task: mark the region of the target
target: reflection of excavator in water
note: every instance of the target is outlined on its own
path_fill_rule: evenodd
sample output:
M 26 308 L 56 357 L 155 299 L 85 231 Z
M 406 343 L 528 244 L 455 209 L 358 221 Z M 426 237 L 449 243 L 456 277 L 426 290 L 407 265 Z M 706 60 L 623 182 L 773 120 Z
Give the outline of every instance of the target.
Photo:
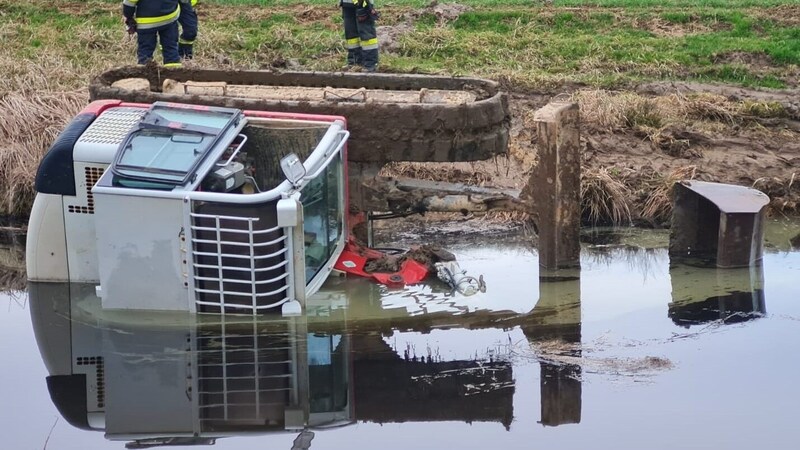
M 349 425 L 359 421 L 383 423 L 418 421 L 498 422 L 508 429 L 513 418 L 513 369 L 509 361 L 461 360 L 431 360 L 403 357 L 386 343 L 381 333 L 349 329 L 348 317 L 354 313 L 337 307 L 327 296 L 308 300 L 308 314 L 300 317 L 177 315 L 120 312 L 102 308 L 92 288 L 49 283 L 31 285 L 31 311 L 35 335 L 48 372 L 47 385 L 53 402 L 67 422 L 79 428 L 104 432 L 108 440 L 127 441 L 127 448 L 144 448 L 163 445 L 210 445 L 221 437 L 293 432 L 300 433 L 295 443 L 305 449 L 316 431 Z M 469 386 L 498 386 L 468 392 Z
M 106 308 L 254 314 L 280 306 L 286 314 L 299 314 L 306 298 L 316 292 L 332 270 L 370 276 L 387 285 L 414 284 L 436 269 L 422 266 L 409 257 L 394 271 L 381 276 L 363 271 L 366 261 L 384 256 L 355 245 L 349 230 L 356 224 L 360 188 L 348 171 L 349 167 L 400 159 L 454 160 L 486 157 L 505 150 L 508 128 L 505 99 L 495 84 L 484 80 L 423 77 L 298 74 L 278 76 L 263 72 L 171 71 L 154 73 L 145 68 L 127 68 L 102 74 L 92 85 L 93 102 L 69 123 L 43 159 L 36 176 L 37 195 L 30 218 L 27 249 L 27 271 L 30 281 L 95 284 Z M 377 98 L 359 103 L 302 98 L 298 98 L 256 99 L 240 96 L 189 93 L 188 77 L 202 81 L 223 77 L 226 83 L 240 82 L 262 90 L 268 82 L 273 95 L 313 79 L 345 89 L 359 83 Z M 124 89 L 113 84 L 122 77 L 141 77 L 151 84 L 168 76 L 184 84 L 184 94 Z M 458 289 L 476 291 L 479 285 L 452 266 L 444 279 Z M 399 121 L 390 133 L 374 124 L 407 116 L 418 133 L 409 133 Z M 404 98 L 415 89 L 422 90 L 415 104 Z M 192 101 L 187 103 L 168 103 L 161 100 Z M 458 131 L 458 139 L 443 138 Z

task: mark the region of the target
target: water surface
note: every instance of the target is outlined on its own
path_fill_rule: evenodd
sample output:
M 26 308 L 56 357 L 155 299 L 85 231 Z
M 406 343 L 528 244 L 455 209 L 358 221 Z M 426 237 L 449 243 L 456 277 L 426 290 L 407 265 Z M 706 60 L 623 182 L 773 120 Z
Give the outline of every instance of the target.
M 467 298 L 438 283 L 392 290 L 363 280 L 332 280 L 309 304 L 307 316 L 298 319 L 268 318 L 253 319 L 103 311 L 91 287 L 67 286 L 0 295 L 0 354 L 7 369 L 0 374 L 0 389 L 5 406 L 0 412 L 5 449 L 118 449 L 138 440 L 181 436 L 195 443 L 230 449 L 291 448 L 301 430 L 293 429 L 298 422 L 312 424 L 294 448 L 332 449 L 487 448 L 710 449 L 795 448 L 800 432 L 794 423 L 800 398 L 797 346 L 800 341 L 800 252 L 772 244 L 759 268 L 730 270 L 702 269 L 670 263 L 663 233 L 637 231 L 603 244 L 584 247 L 580 280 L 539 284 L 537 255 L 523 239 L 457 240 L 447 243 L 469 275 L 484 275 L 488 291 Z M 80 373 L 86 389 L 64 387 Z M 81 430 L 66 422 L 69 416 L 96 430 Z

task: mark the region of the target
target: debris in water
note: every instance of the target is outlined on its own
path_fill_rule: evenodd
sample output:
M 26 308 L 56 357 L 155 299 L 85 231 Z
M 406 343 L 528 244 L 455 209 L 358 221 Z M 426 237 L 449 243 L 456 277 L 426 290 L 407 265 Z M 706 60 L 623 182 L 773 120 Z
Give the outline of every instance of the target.
M 480 292 L 486 292 L 486 284 L 481 274 L 478 278 L 466 275 L 466 271 L 461 269 L 456 261 L 448 261 L 444 262 L 436 262 L 435 266 L 438 278 L 449 285 L 451 289 L 455 290 L 465 296 L 470 296 Z

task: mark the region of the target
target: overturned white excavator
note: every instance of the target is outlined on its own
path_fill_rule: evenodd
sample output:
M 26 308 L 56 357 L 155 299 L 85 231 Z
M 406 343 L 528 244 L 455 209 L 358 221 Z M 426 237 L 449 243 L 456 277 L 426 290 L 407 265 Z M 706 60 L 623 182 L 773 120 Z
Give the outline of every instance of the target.
M 27 248 L 27 271 L 30 282 L 93 283 L 107 308 L 253 313 L 281 306 L 285 312 L 299 313 L 301 303 L 325 281 L 345 243 L 345 150 L 348 134 L 343 117 L 274 113 L 161 102 L 146 105 L 107 100 L 93 102 L 70 123 L 43 159 L 36 176 L 37 195 L 30 219 Z

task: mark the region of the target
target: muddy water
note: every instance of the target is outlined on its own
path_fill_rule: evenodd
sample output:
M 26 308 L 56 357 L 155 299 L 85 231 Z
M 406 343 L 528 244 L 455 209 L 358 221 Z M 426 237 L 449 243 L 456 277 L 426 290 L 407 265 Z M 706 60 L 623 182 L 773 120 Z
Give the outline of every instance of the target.
M 1 294 L 0 323 L 0 377 L 2 449 L 70 449 L 125 448 L 126 442 L 214 444 L 215 448 L 409 449 L 414 448 L 598 448 L 602 449 L 681 448 L 795 448 L 800 434 L 795 422 L 800 394 L 797 346 L 800 341 L 800 253 L 785 246 L 782 231 L 797 225 L 772 224 L 762 267 L 728 271 L 670 265 L 665 232 L 597 232 L 586 236 L 580 280 L 538 284 L 537 254 L 520 239 L 453 240 L 447 244 L 469 275 L 485 277 L 488 291 L 465 297 L 438 283 L 403 289 L 389 289 L 360 280 L 333 280 L 310 303 L 304 318 L 226 319 L 175 314 L 123 314 L 102 310 L 91 286 L 33 287 L 30 294 Z M 303 421 L 312 424 L 303 434 L 294 428 Z M 383 242 L 400 247 L 408 242 Z

